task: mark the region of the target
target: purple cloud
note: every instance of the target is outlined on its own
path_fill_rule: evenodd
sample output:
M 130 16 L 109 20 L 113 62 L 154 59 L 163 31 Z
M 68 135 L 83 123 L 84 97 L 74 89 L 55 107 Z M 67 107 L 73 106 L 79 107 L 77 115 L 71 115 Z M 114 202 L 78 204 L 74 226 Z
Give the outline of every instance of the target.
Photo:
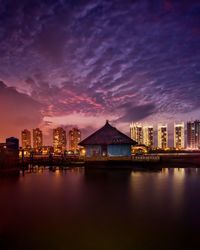
M 84 115 L 107 116 L 112 113 L 118 123 L 127 123 L 132 120 L 155 120 L 180 118 L 186 121 L 192 110 L 198 114 L 200 103 L 200 89 L 198 88 L 200 76 L 200 21 L 199 17 L 200 9 L 199 1 L 146 1 L 117 0 L 111 1 L 77 1 L 25 1 L 2 0 L 0 14 L 0 50 L 1 54 L 0 63 L 0 76 L 8 86 L 14 86 L 16 90 L 27 94 L 31 100 L 42 105 L 42 118 L 49 116 L 54 117 L 69 115 L 73 113 Z M 9 95 L 4 92 L 5 96 Z

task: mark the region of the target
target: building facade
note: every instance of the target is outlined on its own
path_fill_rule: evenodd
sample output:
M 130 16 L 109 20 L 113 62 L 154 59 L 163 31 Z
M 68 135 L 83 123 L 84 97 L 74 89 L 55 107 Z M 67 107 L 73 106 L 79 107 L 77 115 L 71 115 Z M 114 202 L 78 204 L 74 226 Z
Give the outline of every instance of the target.
M 34 129 L 33 130 L 33 148 L 37 151 L 41 150 L 43 145 L 43 136 L 42 131 L 38 128 Z
M 199 149 L 200 147 L 200 121 L 198 120 L 194 120 L 196 121 L 191 121 L 187 122 L 187 147 L 190 149 Z
M 143 144 L 143 128 L 141 124 L 139 123 L 131 123 L 130 126 L 130 135 L 131 139 L 135 141 L 139 144 Z
M 168 147 L 168 128 L 167 124 L 158 124 L 158 148 L 163 149 L 169 148 Z
M 21 136 L 22 148 L 25 149 L 30 149 L 31 147 L 31 132 L 29 130 L 25 129 L 21 132 Z
M 184 126 L 184 122 L 179 122 L 181 123 L 174 123 L 174 148 L 179 149 L 183 149 L 185 146 Z
M 66 131 L 61 127 L 57 127 L 59 128 L 53 129 L 53 143 L 54 153 L 59 153 L 57 154 L 63 153 L 66 149 L 66 142 L 67 144 L 66 135 Z
M 143 126 L 143 144 L 151 148 L 153 147 L 154 143 L 154 131 L 153 126 L 148 125 L 144 125 L 146 126 Z
M 154 144 L 154 129 L 152 125 L 143 125 L 139 123 L 131 123 L 130 126 L 130 132 L 131 138 L 139 144 L 144 144 L 144 145 L 152 148 Z
M 79 147 L 78 143 L 79 144 L 81 140 L 81 132 L 78 128 L 74 128 L 70 130 L 69 133 L 69 150 L 70 150 L 74 152 L 78 152 L 80 147 Z

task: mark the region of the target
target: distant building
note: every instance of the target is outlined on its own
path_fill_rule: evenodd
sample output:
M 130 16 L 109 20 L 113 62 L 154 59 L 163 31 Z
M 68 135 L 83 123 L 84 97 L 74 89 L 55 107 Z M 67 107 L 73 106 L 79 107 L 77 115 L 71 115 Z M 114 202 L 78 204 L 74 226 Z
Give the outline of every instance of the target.
M 152 148 L 154 144 L 154 131 L 153 126 L 152 126 L 147 125 L 143 126 L 143 144 L 147 146 Z
M 0 175 L 3 174 L 16 174 L 18 175 L 20 171 L 19 166 L 19 141 L 18 139 L 14 137 L 11 137 L 6 139 L 6 143 L 0 143 Z
M 141 124 L 137 123 L 131 123 L 130 126 L 130 135 L 131 139 L 135 141 L 139 144 L 143 144 L 143 128 Z
M 53 144 L 54 152 L 57 153 L 61 153 L 65 151 L 66 149 L 66 141 L 67 143 L 66 136 L 66 131 L 61 127 L 57 127 L 59 128 L 53 129 Z
M 9 150 L 14 150 L 18 151 L 19 149 L 19 139 L 14 137 L 10 137 L 6 139 L 6 148 Z
M 163 125 L 162 124 L 158 124 L 158 148 L 162 149 L 166 149 L 168 146 L 168 129 L 167 124 Z
M 131 139 L 135 140 L 138 144 L 143 145 L 143 144 L 149 147 L 153 147 L 154 143 L 154 131 L 153 126 L 147 125 L 143 125 L 139 123 L 131 123 L 130 126 L 130 131 Z
M 110 125 L 107 120 L 105 125 L 101 128 L 85 139 L 78 144 L 84 147 L 85 147 L 86 153 L 86 157 L 93 158 L 101 159 L 103 157 L 110 157 L 127 156 L 131 156 L 131 145 L 135 145 L 137 143 L 134 141 L 129 137 L 118 130 L 114 127 Z
M 43 136 L 42 131 L 38 128 L 34 129 L 33 130 L 33 147 L 37 152 L 37 150 L 41 150 L 43 145 Z
M 180 122 L 182 123 L 174 123 L 174 148 L 179 149 L 183 149 L 185 147 L 185 143 L 184 128 L 184 122 Z
M 29 130 L 25 129 L 21 132 L 22 149 L 30 149 L 31 147 L 31 132 Z
M 69 131 L 69 150 L 71 150 L 75 152 L 79 150 L 79 146 L 78 144 L 80 143 L 81 139 L 81 131 L 77 128 L 73 128 L 73 129 Z
M 195 121 L 192 122 L 192 121 L 187 122 L 187 147 L 191 149 L 199 149 L 200 147 L 200 122 L 199 120 L 195 120 Z

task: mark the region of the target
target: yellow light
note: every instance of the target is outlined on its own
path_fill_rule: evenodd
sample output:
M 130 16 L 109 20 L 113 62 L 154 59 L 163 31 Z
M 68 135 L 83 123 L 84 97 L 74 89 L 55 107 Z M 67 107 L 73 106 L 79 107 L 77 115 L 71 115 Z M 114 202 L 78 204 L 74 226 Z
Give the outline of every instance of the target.
M 59 176 L 61 174 L 59 169 L 56 169 L 55 172 L 56 175 Z
M 81 150 L 81 155 L 84 156 L 85 156 L 86 152 L 86 150 L 84 149 Z

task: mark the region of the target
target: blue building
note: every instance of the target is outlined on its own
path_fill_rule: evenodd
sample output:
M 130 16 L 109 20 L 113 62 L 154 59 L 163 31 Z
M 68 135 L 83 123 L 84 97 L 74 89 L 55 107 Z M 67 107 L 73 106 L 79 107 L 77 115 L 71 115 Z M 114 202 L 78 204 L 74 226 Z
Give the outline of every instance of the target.
M 19 141 L 17 138 L 11 137 L 6 139 L 6 143 L 0 144 L 0 175 L 20 174 L 19 173 Z
M 12 150 L 18 150 L 19 148 L 19 140 L 18 139 L 14 137 L 9 137 L 11 138 L 7 138 L 6 141 L 6 145 L 7 149 Z
M 100 158 L 105 157 L 123 157 L 131 156 L 131 147 L 132 145 L 136 145 L 137 143 L 129 137 L 118 130 L 114 127 L 110 125 L 108 121 L 106 121 L 106 124 L 101 128 L 85 139 L 78 144 L 86 148 L 86 157 Z

